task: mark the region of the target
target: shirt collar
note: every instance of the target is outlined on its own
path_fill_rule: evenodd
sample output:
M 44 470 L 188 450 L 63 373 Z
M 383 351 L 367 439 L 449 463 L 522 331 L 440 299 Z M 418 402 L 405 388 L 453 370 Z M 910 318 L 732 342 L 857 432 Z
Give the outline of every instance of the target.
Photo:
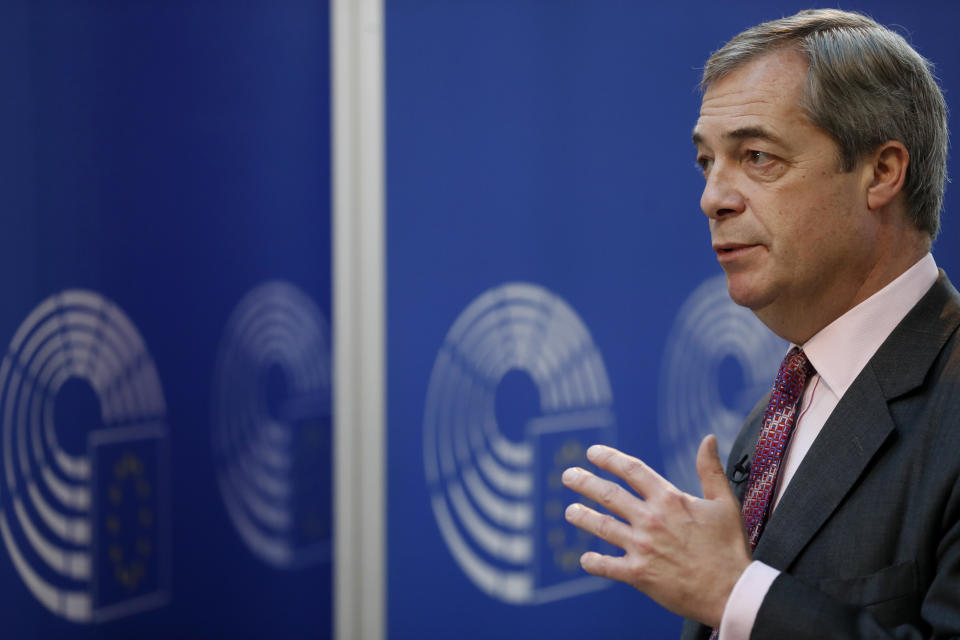
M 803 345 L 803 349 L 822 380 L 835 394 L 840 399 L 862 370 L 898 324 L 926 293 L 938 278 L 938 268 L 931 253 L 927 253 L 924 257 L 890 283 L 822 329 Z

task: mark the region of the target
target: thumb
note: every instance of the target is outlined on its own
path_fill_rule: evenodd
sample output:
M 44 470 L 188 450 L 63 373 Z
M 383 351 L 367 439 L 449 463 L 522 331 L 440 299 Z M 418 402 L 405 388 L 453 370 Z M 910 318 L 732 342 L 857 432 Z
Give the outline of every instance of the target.
M 705 499 L 712 500 L 727 497 L 734 497 L 725 474 L 723 464 L 719 456 L 716 435 L 710 434 L 705 437 L 699 447 L 696 464 Z

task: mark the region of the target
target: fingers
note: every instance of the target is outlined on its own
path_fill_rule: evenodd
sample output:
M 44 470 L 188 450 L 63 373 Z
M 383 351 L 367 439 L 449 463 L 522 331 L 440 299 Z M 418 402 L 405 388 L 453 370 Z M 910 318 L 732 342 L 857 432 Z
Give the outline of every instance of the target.
M 568 506 L 565 513 L 566 521 L 604 540 L 622 548 L 626 546 L 631 534 L 630 526 L 608 515 L 599 513 L 581 504 L 576 503 Z
M 641 505 L 641 501 L 617 484 L 600 478 L 586 470 L 578 467 L 572 467 L 565 470 L 561 477 L 563 484 L 569 488 L 602 505 L 625 520 L 631 520 L 636 514 Z
M 587 572 L 593 575 L 620 581 L 628 584 L 632 584 L 635 576 L 631 575 L 625 556 L 615 557 L 601 554 L 591 551 L 583 554 L 580 559 L 581 567 Z
M 704 498 L 711 500 L 721 498 L 734 497 L 724 470 L 723 464 L 719 456 L 716 435 L 710 434 L 704 438 L 699 447 L 696 463 L 697 470 L 704 493 Z
M 625 454 L 613 448 L 602 445 L 593 445 L 587 451 L 587 458 L 595 465 L 619 477 L 644 498 L 649 499 L 674 489 L 671 484 L 639 459 Z

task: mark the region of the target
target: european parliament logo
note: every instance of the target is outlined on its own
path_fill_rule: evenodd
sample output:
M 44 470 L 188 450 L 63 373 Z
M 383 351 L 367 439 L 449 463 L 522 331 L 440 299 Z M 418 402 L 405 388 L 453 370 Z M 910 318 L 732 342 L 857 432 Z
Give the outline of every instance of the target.
M 258 286 L 245 295 L 230 316 L 219 348 L 213 390 L 213 446 L 221 495 L 234 526 L 250 550 L 263 561 L 276 568 L 293 569 L 331 561 L 332 522 L 331 457 L 331 365 L 328 323 L 315 303 L 294 285 L 276 280 Z
M 692 292 L 679 311 L 667 340 L 660 378 L 659 401 L 659 433 L 667 477 L 682 490 L 699 496 L 702 491 L 696 469 L 696 455 L 700 441 L 709 433 L 717 434 L 721 459 L 726 461 L 734 440 L 751 408 L 770 388 L 780 362 L 786 352 L 787 343 L 768 330 L 750 310 L 735 304 L 729 297 L 724 274 L 706 280 Z
M 34 597 L 54 614 L 78 623 L 98 622 L 160 606 L 168 602 L 170 585 L 167 434 L 164 397 L 154 364 L 139 332 L 120 308 L 93 291 L 68 289 L 43 301 L 18 328 L 0 365 L 0 414 L 3 475 L 0 479 L 0 536 L 18 574 Z
M 462 312 L 450 329 L 436 359 L 428 386 L 423 433 L 425 472 L 436 522 L 451 554 L 469 579 L 488 595 L 513 604 L 533 604 L 573 596 L 607 586 L 607 581 L 586 575 L 579 569 L 579 556 L 588 549 L 599 548 L 596 539 L 564 522 L 564 506 L 578 498 L 560 483 L 561 472 L 570 465 L 588 466 L 584 450 L 594 442 L 613 444 L 616 430 L 612 395 L 603 360 L 583 322 L 565 301 L 536 284 L 508 283 L 483 293 Z

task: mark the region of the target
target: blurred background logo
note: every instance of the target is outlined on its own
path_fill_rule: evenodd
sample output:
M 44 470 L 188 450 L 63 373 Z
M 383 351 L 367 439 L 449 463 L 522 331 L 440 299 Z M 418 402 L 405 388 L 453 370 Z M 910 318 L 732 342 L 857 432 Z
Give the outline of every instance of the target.
M 220 345 L 213 385 L 213 445 L 221 496 L 236 530 L 254 555 L 275 568 L 298 568 L 331 561 L 331 365 L 329 324 L 315 303 L 293 284 L 271 280 L 246 294 L 231 314 Z
M 564 522 L 564 506 L 578 499 L 560 483 L 560 473 L 570 465 L 587 466 L 585 448 L 596 442 L 613 444 L 616 430 L 612 394 L 602 358 L 582 320 L 565 301 L 536 284 L 508 283 L 483 293 L 460 314 L 448 333 L 436 359 L 428 386 L 423 432 L 425 472 L 436 522 L 452 556 L 472 582 L 490 596 L 514 604 L 532 604 L 576 595 L 606 586 L 607 582 L 584 574 L 579 568 L 579 555 L 598 545 L 595 539 Z
M 695 464 L 699 442 L 709 433 L 717 434 L 721 458 L 726 461 L 735 438 L 752 407 L 769 391 L 779 364 L 787 350 L 787 343 L 768 330 L 749 309 L 736 305 L 728 295 L 725 276 L 721 274 L 705 281 L 692 292 L 679 310 L 667 340 L 660 378 L 659 433 L 666 475 L 679 488 L 695 495 L 703 495 Z
M 169 600 L 170 570 L 166 408 L 162 388 L 152 359 L 137 329 L 118 307 L 93 291 L 67 290 L 44 300 L 18 328 L 0 365 L 0 413 L 2 420 L 3 477 L 0 483 L 0 535 L 16 570 L 29 590 L 52 613 L 75 622 L 97 622 L 161 606 Z

